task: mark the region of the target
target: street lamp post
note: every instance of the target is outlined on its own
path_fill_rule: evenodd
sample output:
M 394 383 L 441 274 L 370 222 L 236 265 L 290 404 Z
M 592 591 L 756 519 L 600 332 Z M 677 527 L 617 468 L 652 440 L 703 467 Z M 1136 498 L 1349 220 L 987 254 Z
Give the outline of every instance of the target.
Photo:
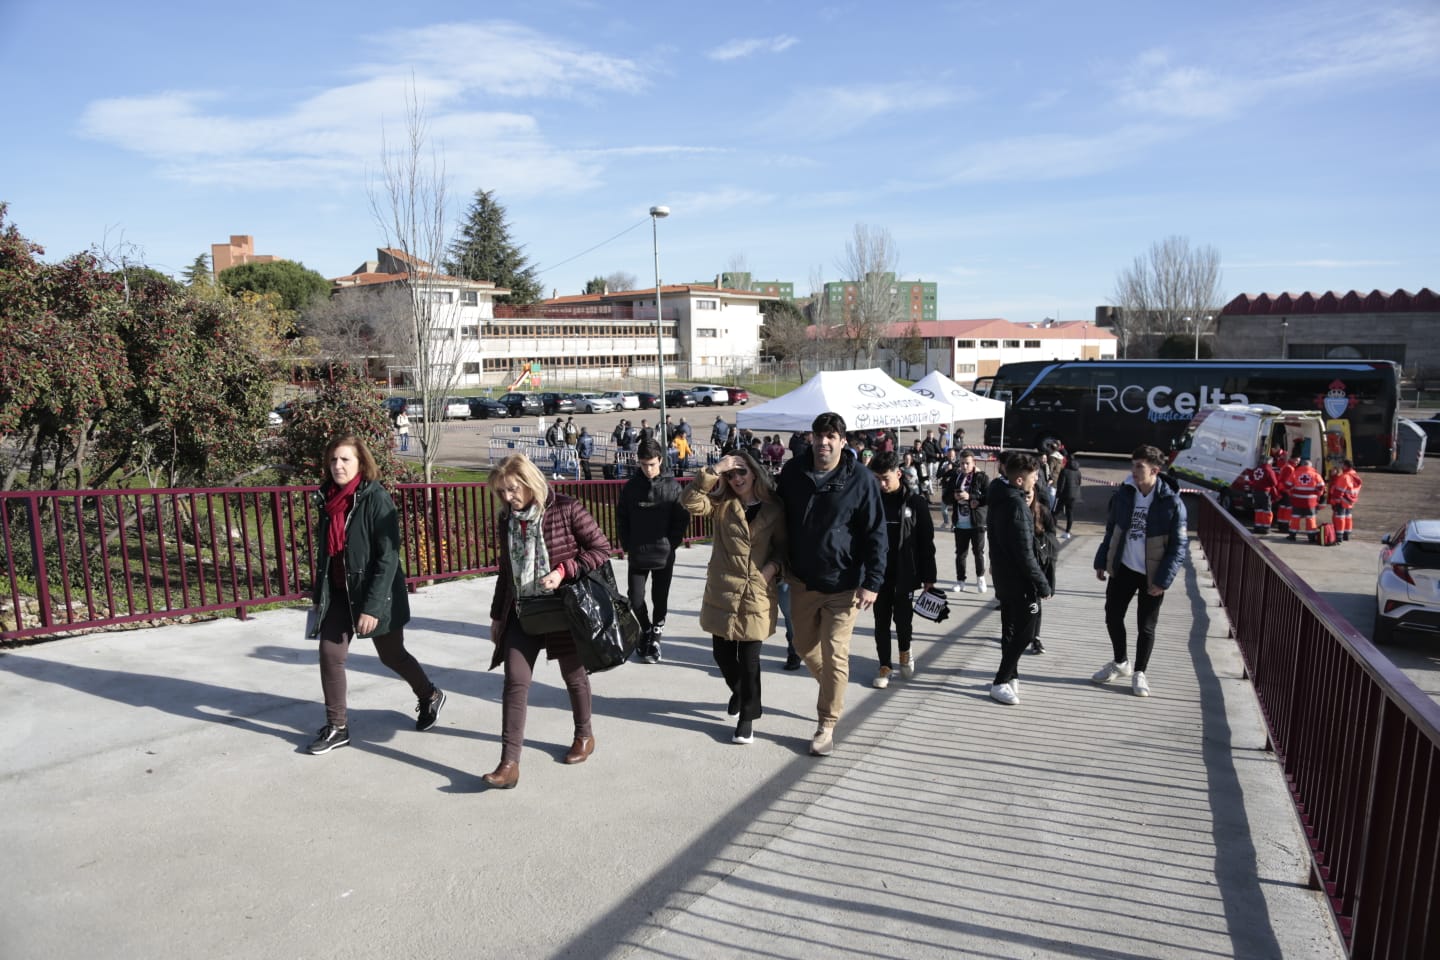
M 659 269 L 657 220 L 670 216 L 669 206 L 657 205 L 649 208 L 649 214 L 652 220 L 652 248 L 654 259 L 657 316 L 656 325 L 659 413 L 660 418 L 656 431 L 657 435 L 663 435 L 666 415 L 665 379 L 663 353 L 663 318 L 661 284 Z M 669 438 L 665 437 L 661 442 L 663 449 L 668 447 Z
M 1289 325 L 1288 318 L 1282 318 L 1281 323 L 1282 338 L 1281 359 L 1288 359 L 1288 327 Z

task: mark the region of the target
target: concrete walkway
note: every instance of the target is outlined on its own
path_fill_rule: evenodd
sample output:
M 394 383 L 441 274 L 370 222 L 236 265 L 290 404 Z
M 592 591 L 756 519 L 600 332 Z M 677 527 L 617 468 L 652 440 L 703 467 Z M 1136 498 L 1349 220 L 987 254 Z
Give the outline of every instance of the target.
M 360 641 L 350 656 L 352 747 L 315 759 L 300 750 L 323 720 L 315 655 L 297 612 L 57 641 L 0 655 L 0 848 L 8 888 L 0 903 L 0 956 L 32 958 L 609 957 L 1343 957 L 1322 900 L 1306 887 L 1305 847 L 1202 563 L 1166 601 L 1148 701 L 1087 679 L 1108 658 L 1091 530 L 1063 547 L 1059 596 L 1045 606 L 1047 655 L 1023 660 L 1022 705 L 1006 709 L 986 698 L 999 653 L 993 595 L 956 594 L 943 627 L 918 621 L 919 674 L 879 692 L 867 686 L 875 667 L 869 628 L 857 632 L 848 707 L 832 758 L 809 757 L 816 687 L 807 674 L 781 672 L 782 643 L 767 645 L 764 716 L 752 746 L 730 745 L 724 687 L 695 622 L 709 548 L 682 550 L 662 665 L 631 664 L 594 678 L 597 754 L 578 768 L 559 763 L 572 735 L 567 701 L 553 664 L 538 671 L 519 788 L 490 793 L 479 778 L 497 763 L 501 675 L 487 672 L 490 580 L 438 585 L 416 594 L 408 644 L 451 698 L 435 730 L 414 732 L 412 694 Z M 941 571 L 953 569 L 949 537 L 940 538 Z

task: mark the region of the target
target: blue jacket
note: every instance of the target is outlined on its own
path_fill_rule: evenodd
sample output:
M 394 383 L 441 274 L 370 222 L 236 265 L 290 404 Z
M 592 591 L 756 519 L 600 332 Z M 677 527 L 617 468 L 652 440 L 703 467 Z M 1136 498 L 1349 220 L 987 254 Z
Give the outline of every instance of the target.
M 884 581 L 888 541 L 879 485 L 873 473 L 860 465 L 851 451 L 842 451 L 840 463 L 822 487 L 817 488 L 809 472 L 814 469 L 813 451 L 808 449 L 785 464 L 776 485 L 785 509 L 790 560 L 789 572 L 808 589 L 832 594 L 861 588 L 878 592 Z
M 1168 589 L 1180 570 L 1185 558 L 1187 542 L 1185 508 L 1180 495 L 1161 478 L 1157 478 L 1154 496 L 1147 514 L 1145 552 L 1147 581 L 1163 589 Z M 1120 566 L 1122 549 L 1131 524 L 1135 500 L 1139 490 L 1131 479 L 1127 479 L 1117 490 L 1110 500 L 1105 532 L 1094 561 L 1094 568 L 1113 575 Z

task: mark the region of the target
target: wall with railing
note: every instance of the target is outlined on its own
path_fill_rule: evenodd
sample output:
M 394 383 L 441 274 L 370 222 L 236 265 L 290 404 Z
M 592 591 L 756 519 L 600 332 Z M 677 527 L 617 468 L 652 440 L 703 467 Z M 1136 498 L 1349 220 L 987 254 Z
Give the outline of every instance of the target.
M 0 572 L 0 642 L 29 639 L 82 630 L 228 611 L 242 617 L 253 607 L 305 600 L 313 583 L 314 538 L 318 514 L 312 498 L 316 486 L 244 488 L 30 491 L 0 493 L 0 533 L 4 565 Z M 483 483 L 399 484 L 393 495 L 401 516 L 404 564 L 410 586 L 496 571 L 500 559 L 496 517 L 499 504 Z M 551 486 L 584 502 L 618 552 L 616 510 L 623 481 L 576 482 L 560 480 Z M 709 538 L 708 521 L 694 518 L 686 541 Z
M 1202 498 L 1199 513 L 1199 535 L 1267 727 L 1268 743 L 1277 755 L 1310 847 L 1313 882 L 1324 892 L 1352 958 L 1440 958 L 1440 707 L 1276 556 L 1208 498 Z

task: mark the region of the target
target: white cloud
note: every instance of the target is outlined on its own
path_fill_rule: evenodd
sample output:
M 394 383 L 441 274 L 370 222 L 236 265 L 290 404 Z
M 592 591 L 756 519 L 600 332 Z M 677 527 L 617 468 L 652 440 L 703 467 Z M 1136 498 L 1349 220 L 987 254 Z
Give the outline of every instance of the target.
M 1122 72 L 1116 82 L 1118 103 L 1132 110 L 1153 115 L 1206 119 L 1230 116 L 1252 103 L 1287 93 L 1303 93 L 1349 83 L 1440 72 L 1440 13 L 1415 9 L 1381 9 L 1337 7 L 1249 24 L 1238 37 L 1228 32 L 1215 44 L 1224 46 L 1217 54 L 1194 53 L 1188 59 L 1205 56 L 1207 66 L 1192 65 L 1171 49 L 1152 49 L 1141 54 Z
M 742 207 L 757 207 L 774 203 L 777 199 L 774 194 L 733 186 L 726 186 L 718 189 L 691 193 L 677 194 L 669 202 L 678 216 L 682 213 L 687 216 L 714 212 Z
M 268 113 L 250 114 L 214 91 L 176 91 L 92 101 L 78 120 L 81 135 L 156 159 L 160 176 L 184 182 L 252 187 L 355 186 L 378 163 L 382 128 L 393 138 L 404 134 L 407 91 L 411 89 L 426 115 L 431 143 L 444 152 L 450 173 L 514 194 L 583 189 L 598 183 L 603 151 L 581 152 L 552 144 L 530 114 L 499 109 L 475 110 L 474 104 L 526 98 L 591 98 L 602 92 L 634 93 L 645 86 L 645 75 L 636 61 L 577 47 L 513 23 L 444 24 L 389 32 L 375 38 L 372 46 L 389 56 L 352 70 L 353 79 Z M 623 151 L 664 153 L 706 149 L 643 145 Z M 455 57 L 456 49 L 483 51 L 483 56 Z
M 711 50 L 706 54 L 711 60 L 726 61 L 744 58 L 760 52 L 781 53 L 797 44 L 799 39 L 788 35 L 780 35 L 774 37 L 760 38 L 735 39 Z
M 950 155 L 941 170 L 945 181 L 951 183 L 1058 180 L 1091 175 L 1134 162 L 1137 151 L 1176 138 L 1177 132 L 1161 126 L 1132 125 L 1121 129 L 1088 136 L 1061 134 L 1040 134 L 978 143 Z
M 929 111 L 971 99 L 973 94 L 946 86 L 913 82 L 808 88 L 797 91 L 772 117 L 770 123 L 790 134 L 823 138 L 840 136 L 851 132 L 878 118 L 889 115 Z

